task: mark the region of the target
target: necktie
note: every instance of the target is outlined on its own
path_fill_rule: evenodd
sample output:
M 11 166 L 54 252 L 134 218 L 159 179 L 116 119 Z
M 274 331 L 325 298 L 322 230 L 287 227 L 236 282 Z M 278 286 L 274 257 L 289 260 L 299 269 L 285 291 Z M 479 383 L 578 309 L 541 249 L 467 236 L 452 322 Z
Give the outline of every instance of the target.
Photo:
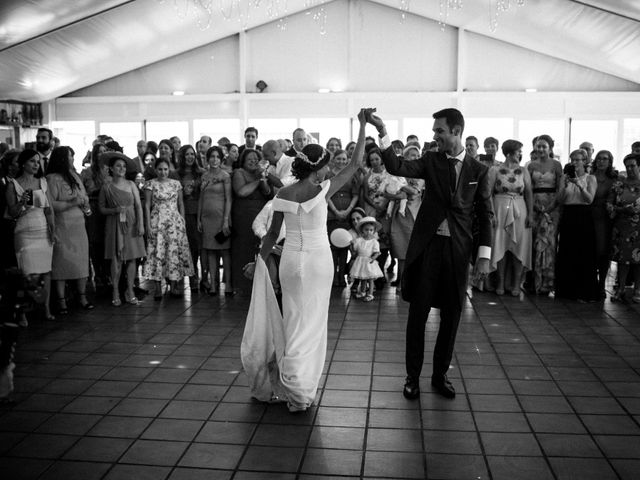
M 458 161 L 456 158 L 452 157 L 448 157 L 449 168 L 450 184 L 450 188 L 452 192 L 456 190 L 457 180 L 457 178 L 456 165 Z

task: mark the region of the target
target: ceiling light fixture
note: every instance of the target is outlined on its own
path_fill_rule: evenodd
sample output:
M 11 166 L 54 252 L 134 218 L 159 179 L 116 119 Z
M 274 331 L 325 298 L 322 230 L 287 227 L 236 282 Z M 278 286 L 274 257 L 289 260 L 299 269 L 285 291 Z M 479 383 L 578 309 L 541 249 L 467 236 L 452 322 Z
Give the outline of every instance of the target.
M 181 96 L 185 95 L 185 93 L 184 91 L 176 90 L 177 91 L 173 91 L 172 94 L 174 96 Z

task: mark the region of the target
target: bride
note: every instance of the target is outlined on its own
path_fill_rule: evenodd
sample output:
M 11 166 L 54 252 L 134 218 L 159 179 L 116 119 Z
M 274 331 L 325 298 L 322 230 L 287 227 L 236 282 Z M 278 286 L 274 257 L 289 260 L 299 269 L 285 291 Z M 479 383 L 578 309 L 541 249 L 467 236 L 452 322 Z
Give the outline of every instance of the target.
M 252 298 L 241 347 L 242 360 L 253 396 L 259 400 L 273 402 L 287 402 L 290 412 L 303 411 L 313 404 L 325 361 L 327 342 L 328 307 L 333 278 L 333 261 L 326 228 L 327 200 L 355 174 L 363 159 L 366 117 L 376 109 L 361 109 L 358 118 L 360 124 L 357 144 L 350 163 L 337 175 L 326 181 L 330 153 L 319 145 L 309 144 L 297 155 L 292 165 L 292 173 L 298 181 L 281 189 L 273 201 L 273 217 L 269 231 L 264 238 L 255 269 Z M 286 235 L 279 267 L 279 276 L 282 293 L 282 315 L 279 310 L 264 262 L 273 251 L 284 220 Z

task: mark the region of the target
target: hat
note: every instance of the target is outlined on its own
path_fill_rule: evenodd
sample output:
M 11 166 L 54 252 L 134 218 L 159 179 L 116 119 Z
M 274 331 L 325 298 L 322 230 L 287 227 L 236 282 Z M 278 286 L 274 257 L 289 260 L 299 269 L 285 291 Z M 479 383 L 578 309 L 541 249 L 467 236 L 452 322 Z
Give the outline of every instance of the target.
M 368 216 L 361 219 L 356 226 L 356 230 L 357 229 L 359 233 L 361 233 L 362 227 L 367 224 L 373 224 L 375 228 L 375 231 L 378 232 L 382 227 L 381 223 L 377 221 L 374 217 Z

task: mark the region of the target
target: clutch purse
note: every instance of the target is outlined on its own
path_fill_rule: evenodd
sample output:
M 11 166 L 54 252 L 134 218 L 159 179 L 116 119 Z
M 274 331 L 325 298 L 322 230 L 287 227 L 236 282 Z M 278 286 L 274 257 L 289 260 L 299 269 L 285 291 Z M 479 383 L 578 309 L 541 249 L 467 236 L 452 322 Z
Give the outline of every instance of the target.
M 217 242 L 221 244 L 225 242 L 226 240 L 230 238 L 231 235 L 225 235 L 223 231 L 219 231 L 214 237 Z

